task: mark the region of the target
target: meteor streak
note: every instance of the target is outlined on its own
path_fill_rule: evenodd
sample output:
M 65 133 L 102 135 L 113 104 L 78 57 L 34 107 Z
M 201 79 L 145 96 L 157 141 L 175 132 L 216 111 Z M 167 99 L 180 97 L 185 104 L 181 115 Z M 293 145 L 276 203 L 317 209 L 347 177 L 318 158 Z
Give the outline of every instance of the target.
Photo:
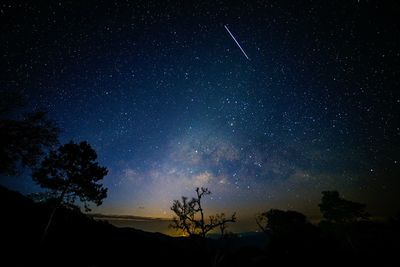
M 246 53 L 245 52 L 236 39 L 230 31 L 226 25 L 224 25 L 225 28 L 230 35 L 238 46 L 244 55 L 248 60 L 250 60 Z

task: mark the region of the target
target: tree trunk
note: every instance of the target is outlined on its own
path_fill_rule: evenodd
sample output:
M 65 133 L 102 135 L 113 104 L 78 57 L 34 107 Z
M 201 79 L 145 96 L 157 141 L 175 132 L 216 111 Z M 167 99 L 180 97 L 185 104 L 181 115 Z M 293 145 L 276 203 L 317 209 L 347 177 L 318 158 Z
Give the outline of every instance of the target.
M 64 189 L 64 190 L 61 194 L 54 206 L 52 210 L 51 214 L 44 230 L 41 239 L 41 244 L 43 244 L 44 243 L 48 233 L 48 231 L 53 220 L 55 213 L 62 201 L 66 192 L 66 189 Z

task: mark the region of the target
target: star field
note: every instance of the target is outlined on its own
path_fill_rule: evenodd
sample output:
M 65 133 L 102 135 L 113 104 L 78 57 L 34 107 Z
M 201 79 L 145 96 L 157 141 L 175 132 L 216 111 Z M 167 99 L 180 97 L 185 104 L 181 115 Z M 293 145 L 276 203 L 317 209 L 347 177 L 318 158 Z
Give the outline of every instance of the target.
M 97 151 L 101 162 L 111 170 L 105 180 L 109 195 L 104 204 L 94 211 L 149 216 L 169 217 L 172 200 L 184 195 L 192 195 L 196 186 L 207 186 L 213 193 L 206 203 L 211 211 L 237 211 L 239 216 L 251 216 L 268 208 L 296 209 L 314 217 L 319 217 L 317 205 L 323 190 L 338 190 L 346 197 L 366 203 L 377 216 L 396 212 L 395 207 L 389 205 L 398 198 L 399 188 L 400 115 L 399 77 L 400 53 L 399 3 L 362 1 L 247 1 L 237 4 L 226 1 L 125 1 L 110 3 L 99 1 L 35 3 L 4 3 L 0 5 L 1 26 L 1 88 L 22 91 L 32 109 L 46 108 L 63 129 L 61 140 L 87 140 Z M 26 191 L 35 189 L 27 179 L 10 182 Z M 223 26 L 228 26 L 251 60 L 247 60 Z

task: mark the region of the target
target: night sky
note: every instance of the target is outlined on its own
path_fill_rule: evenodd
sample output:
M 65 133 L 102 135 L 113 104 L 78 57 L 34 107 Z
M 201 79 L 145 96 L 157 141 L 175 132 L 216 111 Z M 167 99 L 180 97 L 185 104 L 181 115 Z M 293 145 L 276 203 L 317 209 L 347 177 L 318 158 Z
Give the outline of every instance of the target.
M 100 163 L 110 170 L 103 183 L 109 188 L 108 197 L 94 212 L 146 216 L 171 217 L 170 207 L 174 199 L 179 199 L 182 195 L 193 196 L 195 187 L 207 186 L 213 193 L 204 204 L 209 212 L 237 212 L 238 218 L 253 217 L 255 213 L 274 208 L 298 210 L 313 218 L 319 217 L 318 205 L 323 190 L 338 190 L 344 198 L 368 204 L 367 209 L 376 217 L 391 215 L 400 209 L 399 155 L 400 151 L 400 93 L 400 4 L 387 1 L 348 0 L 342 1 L 261 1 L 228 1 L 126 1 L 122 2 L 88 1 L 26 1 L 25 5 L 12 1 L 0 5 L 0 89 L 21 91 L 28 101 L 28 109 L 35 110 L 45 108 L 62 129 L 61 142 L 87 140 L 97 151 Z M 12 188 L 26 193 L 38 190 L 29 176 L 22 176 L 2 181 Z M 249 58 L 244 55 L 224 26 L 228 27 Z

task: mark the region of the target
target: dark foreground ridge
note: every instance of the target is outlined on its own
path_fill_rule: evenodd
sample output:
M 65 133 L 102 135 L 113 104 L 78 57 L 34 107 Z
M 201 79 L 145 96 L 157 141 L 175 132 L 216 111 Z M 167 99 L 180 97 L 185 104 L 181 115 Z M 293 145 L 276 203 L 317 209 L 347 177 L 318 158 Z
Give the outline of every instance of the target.
M 261 235 L 229 235 L 223 240 L 213 237 L 204 242 L 199 238 L 176 238 L 157 233 L 150 233 L 130 228 L 117 228 L 103 221 L 97 221 L 76 210 L 60 208 L 45 240 L 41 243 L 41 237 L 52 208 L 47 205 L 37 203 L 16 192 L 0 187 L 0 201 L 2 215 L 1 226 L 2 266 L 161 266 L 223 266 L 295 266 L 341 266 L 345 265 L 366 266 L 398 266 L 396 254 L 399 250 L 400 226 L 399 221 L 395 219 L 387 223 L 362 222 L 346 226 L 328 225 L 315 226 L 285 235 L 265 237 L 265 245 L 259 246 Z

